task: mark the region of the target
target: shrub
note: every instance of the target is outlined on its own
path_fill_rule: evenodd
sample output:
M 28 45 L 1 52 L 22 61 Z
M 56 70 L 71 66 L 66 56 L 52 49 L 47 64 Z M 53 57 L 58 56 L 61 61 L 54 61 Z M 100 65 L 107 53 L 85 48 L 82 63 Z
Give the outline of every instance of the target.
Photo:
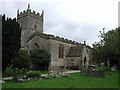
M 108 70 L 109 68 L 110 67 L 103 66 L 100 66 L 96 67 L 92 67 L 92 69 L 97 69 Z
M 28 71 L 26 75 L 27 75 L 28 78 L 37 79 L 35 78 L 39 79 L 41 76 L 41 75 L 40 71 L 35 71 L 32 70 Z
M 22 68 L 24 69 L 13 68 L 12 71 L 13 69 L 13 74 L 22 75 L 20 74 L 25 74 L 27 71 L 27 69 Z
M 13 69 L 11 67 L 7 67 L 5 70 L 5 74 L 4 72 L 5 76 L 12 76 L 13 74 Z
M 22 79 L 26 73 L 27 71 L 27 69 L 22 69 L 15 68 L 11 69 L 13 70 L 13 81 L 18 81 L 18 79 Z
M 80 68 L 77 66 L 71 66 L 70 69 L 73 70 L 78 70 Z
M 32 60 L 33 65 L 33 69 L 38 70 L 48 70 L 49 63 L 51 60 L 50 61 L 51 54 L 47 51 L 43 49 L 35 49 L 35 50 L 30 52 L 31 62 Z
M 13 58 L 11 62 L 12 64 L 12 68 L 18 68 L 19 70 L 24 68 L 25 69 L 26 69 L 30 68 L 31 64 L 31 60 L 29 54 L 28 55 L 27 51 L 22 50 L 20 51 L 19 51 L 14 59 Z
M 7 67 L 5 71 L 5 76 L 10 76 L 17 77 L 22 75 L 23 76 L 27 71 L 27 69 L 21 69 L 15 68 Z

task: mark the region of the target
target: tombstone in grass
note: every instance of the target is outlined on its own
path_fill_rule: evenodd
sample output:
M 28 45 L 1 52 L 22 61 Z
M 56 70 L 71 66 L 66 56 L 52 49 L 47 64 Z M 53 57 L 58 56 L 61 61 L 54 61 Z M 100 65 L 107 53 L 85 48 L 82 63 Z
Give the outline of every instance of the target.
M 93 70 L 89 68 L 83 68 L 85 69 L 81 69 L 81 75 L 86 76 L 91 76 L 100 77 L 104 77 L 104 71 L 99 69 Z
M 104 77 L 104 70 L 100 69 L 99 69 L 98 73 L 98 77 Z
M 117 69 L 116 65 L 115 65 L 111 67 L 111 71 L 116 71 Z

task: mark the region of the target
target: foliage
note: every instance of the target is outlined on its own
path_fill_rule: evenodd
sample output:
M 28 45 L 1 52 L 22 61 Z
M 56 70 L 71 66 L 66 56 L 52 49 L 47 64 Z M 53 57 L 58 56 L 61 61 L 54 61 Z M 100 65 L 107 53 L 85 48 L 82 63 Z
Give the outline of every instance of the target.
M 4 74 L 6 76 L 10 76 L 17 77 L 17 76 L 26 74 L 27 70 L 28 69 L 21 69 L 9 67 L 7 67 Z
M 39 71 L 35 71 L 31 70 L 29 71 L 28 71 L 26 75 L 27 75 L 28 78 L 32 78 L 33 79 L 38 78 L 38 80 L 41 76 L 41 72 Z
M 14 59 L 13 58 L 11 62 L 12 64 L 12 68 L 24 69 L 22 68 L 26 69 L 29 69 L 31 65 L 31 60 L 29 54 L 26 52 L 28 51 L 20 50 L 17 54 L 15 58 Z
M 5 76 L 12 76 L 13 74 L 13 69 L 11 67 L 7 67 L 5 70 Z
M 27 70 L 27 69 L 22 68 L 24 69 L 12 68 L 13 72 L 13 81 L 18 81 L 19 78 L 24 78 L 22 77 L 26 74 Z
M 120 27 L 118 28 L 114 29 L 116 30 L 111 30 L 105 33 L 104 28 L 102 32 L 100 32 L 101 34 L 101 39 L 98 43 L 94 43 L 93 46 L 93 59 L 98 63 L 103 62 L 107 63 L 108 60 L 110 64 L 110 67 L 114 65 L 120 66 L 120 45 L 119 47 L 120 41 Z
M 30 54 L 32 62 L 35 67 L 33 67 L 33 68 L 41 70 L 47 70 L 48 68 L 48 67 L 50 60 L 51 54 L 47 51 L 43 49 L 37 49 L 33 51 L 32 50 Z
M 103 66 L 99 66 L 97 67 L 92 67 L 92 69 L 98 69 L 109 70 L 109 67 Z
M 70 69 L 73 70 L 79 70 L 79 67 L 77 66 L 70 66 Z
M 2 64 L 3 62 L 2 67 L 4 73 L 5 69 L 5 68 L 10 66 L 11 59 L 13 59 L 17 51 L 18 52 L 20 48 L 20 41 L 21 33 L 21 29 L 16 19 L 15 18 L 13 19 L 9 18 L 5 19 L 5 15 L 3 15 L 2 18 L 2 54 L 3 52 L 2 57 Z
M 24 75 L 27 71 L 27 69 L 24 69 L 12 68 L 13 72 L 13 76 L 16 75 Z

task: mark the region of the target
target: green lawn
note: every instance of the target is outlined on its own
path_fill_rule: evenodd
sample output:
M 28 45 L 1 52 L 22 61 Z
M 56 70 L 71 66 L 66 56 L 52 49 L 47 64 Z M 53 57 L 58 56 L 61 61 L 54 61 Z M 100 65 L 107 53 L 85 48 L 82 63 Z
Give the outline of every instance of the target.
M 105 77 L 103 78 L 94 77 L 82 76 L 78 73 L 74 73 L 70 74 L 72 76 L 68 77 L 64 77 L 51 79 L 35 80 L 30 81 L 22 82 L 17 83 L 9 81 L 5 81 L 4 85 L 3 83 L 3 88 L 118 88 L 118 72 L 112 72 L 111 71 L 112 75 L 109 75 L 110 72 L 106 71 L 105 73 Z

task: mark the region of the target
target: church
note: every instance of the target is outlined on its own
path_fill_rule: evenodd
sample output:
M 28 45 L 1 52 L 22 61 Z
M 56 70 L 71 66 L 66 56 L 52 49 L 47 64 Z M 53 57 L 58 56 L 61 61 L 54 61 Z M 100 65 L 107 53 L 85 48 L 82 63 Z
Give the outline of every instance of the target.
M 91 63 L 91 47 L 87 45 L 86 44 L 84 40 L 84 44 L 79 43 L 71 40 L 66 39 L 61 37 L 43 33 L 43 28 L 44 16 L 44 12 L 43 10 L 41 14 L 37 12 L 37 14 L 35 11 L 31 11 L 30 6 L 31 5 L 28 5 L 28 9 L 23 11 L 24 12 L 19 12 L 19 10 L 18 8 L 17 15 L 17 20 L 21 27 L 21 49 L 29 51 L 34 50 L 38 48 L 41 48 L 47 50 L 50 54 L 51 52 L 51 62 L 49 64 L 49 69 L 51 69 L 55 67 L 66 68 L 71 68 L 69 67 L 73 66 L 77 67 L 77 69 L 85 68 L 89 66 Z

